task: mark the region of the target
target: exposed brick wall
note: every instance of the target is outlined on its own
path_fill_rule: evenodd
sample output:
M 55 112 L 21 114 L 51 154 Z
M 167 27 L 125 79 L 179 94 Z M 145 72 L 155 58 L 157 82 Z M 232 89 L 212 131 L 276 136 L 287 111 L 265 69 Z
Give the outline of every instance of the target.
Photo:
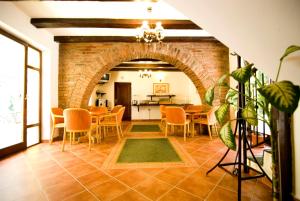
M 229 71 L 229 52 L 227 47 L 218 42 L 207 42 L 187 43 L 158 43 L 149 45 L 141 43 L 70 43 L 60 44 L 59 57 L 59 103 L 60 107 L 86 107 L 93 89 L 104 73 L 105 73 L 120 63 L 134 59 L 143 58 L 149 58 L 162 60 L 172 64 L 182 71 L 192 80 L 196 87 L 202 100 L 203 100 L 206 89 L 224 73 Z

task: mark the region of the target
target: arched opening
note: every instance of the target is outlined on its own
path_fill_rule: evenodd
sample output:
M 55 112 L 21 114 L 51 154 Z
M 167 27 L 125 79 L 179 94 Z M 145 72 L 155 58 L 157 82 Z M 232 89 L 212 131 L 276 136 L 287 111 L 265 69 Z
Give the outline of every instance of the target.
M 200 100 L 205 97 L 204 96 L 205 89 L 202 82 L 193 71 L 188 71 L 189 67 L 185 66 L 182 62 L 178 61 L 177 61 L 172 64 L 170 64 L 175 66 L 178 71 L 182 72 L 193 84 L 196 88 L 199 96 L 200 96 Z M 116 66 L 111 66 L 108 71 L 104 72 L 101 69 L 101 72 L 96 73 L 94 78 L 93 78 L 91 83 L 88 85 L 95 86 L 93 87 L 87 87 L 86 91 L 85 92 L 81 103 L 81 107 L 87 107 L 88 103 L 90 97 L 89 96 L 92 92 L 99 81 L 104 74 L 108 72 Z M 159 80 L 154 77 L 152 77 L 150 81 L 155 82 L 159 82 Z M 148 59 L 155 59 L 156 60 L 160 58 L 161 57 L 153 57 L 149 58 L 148 56 Z M 120 82 L 128 80 L 129 79 L 119 79 Z M 147 59 L 147 58 L 142 57 L 140 58 L 134 58 L 137 59 Z M 158 72 L 153 72 L 153 74 L 157 76 Z M 126 62 L 129 60 L 125 60 L 120 63 Z M 175 59 L 171 59 L 171 61 L 173 60 Z M 142 81 L 144 80 L 139 80 Z
M 136 59 L 146 58 L 164 61 L 174 66 L 188 76 L 196 88 L 201 100 L 203 100 L 205 92 L 214 81 L 214 77 L 219 77 L 223 72 L 228 72 L 228 48 L 218 42 L 201 42 L 192 44 L 188 43 L 159 43 L 150 45 L 137 43 L 109 43 L 105 44 L 99 43 L 87 43 L 65 44 L 60 44 L 60 56 L 59 105 L 62 107 L 87 107 L 92 92 L 95 86 L 104 74 L 116 66 L 124 62 Z
M 190 104 L 198 105 L 202 102 L 196 87 L 187 75 L 174 66 L 166 62 L 155 59 L 143 58 L 141 59 L 135 59 L 118 65 L 105 74 L 106 76 L 99 79 L 90 96 L 88 106 L 105 106 L 111 108 L 115 105 L 122 105 L 126 106 L 125 117 L 124 119 L 133 120 L 160 119 L 159 104 L 182 106 Z M 122 91 L 117 90 L 115 89 L 122 86 Z

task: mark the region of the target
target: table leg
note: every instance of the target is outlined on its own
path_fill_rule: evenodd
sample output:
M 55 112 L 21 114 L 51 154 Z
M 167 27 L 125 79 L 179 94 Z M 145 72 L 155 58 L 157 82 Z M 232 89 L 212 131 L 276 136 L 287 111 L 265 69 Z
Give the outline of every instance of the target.
M 194 116 L 192 113 L 191 118 L 191 123 L 192 129 L 191 127 L 192 137 L 194 137 L 195 128 L 194 127 Z

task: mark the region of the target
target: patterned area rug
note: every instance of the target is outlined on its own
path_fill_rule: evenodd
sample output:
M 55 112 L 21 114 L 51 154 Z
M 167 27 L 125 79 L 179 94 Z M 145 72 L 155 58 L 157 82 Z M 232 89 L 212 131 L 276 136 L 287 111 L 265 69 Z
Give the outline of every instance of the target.
M 137 125 L 132 125 L 131 130 L 130 128 L 130 132 L 161 132 L 160 126 L 156 124 L 152 125 L 154 124 L 135 124 Z
M 174 167 L 188 167 L 197 166 L 197 164 L 194 160 L 180 145 L 175 138 L 160 138 L 156 137 L 146 138 L 135 138 L 125 138 L 114 147 L 110 154 L 107 158 L 103 165 L 103 169 L 144 168 L 151 168 Z

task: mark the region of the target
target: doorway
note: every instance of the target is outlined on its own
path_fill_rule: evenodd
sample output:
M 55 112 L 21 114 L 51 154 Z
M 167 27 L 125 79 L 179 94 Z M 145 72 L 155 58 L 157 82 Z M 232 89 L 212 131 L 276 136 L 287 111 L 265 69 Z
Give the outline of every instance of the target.
M 125 106 L 125 110 L 123 118 L 123 120 L 131 120 L 131 83 L 117 82 L 115 82 L 114 87 L 114 105 L 120 105 Z
M 25 149 L 28 147 L 38 143 L 41 141 L 41 76 L 41 65 L 42 55 L 41 51 L 27 43 L 0 29 L 0 50 L 1 60 L 0 89 L 0 94 L 2 94 L 0 101 L 0 125 L 1 129 L 0 140 L 0 157 Z

